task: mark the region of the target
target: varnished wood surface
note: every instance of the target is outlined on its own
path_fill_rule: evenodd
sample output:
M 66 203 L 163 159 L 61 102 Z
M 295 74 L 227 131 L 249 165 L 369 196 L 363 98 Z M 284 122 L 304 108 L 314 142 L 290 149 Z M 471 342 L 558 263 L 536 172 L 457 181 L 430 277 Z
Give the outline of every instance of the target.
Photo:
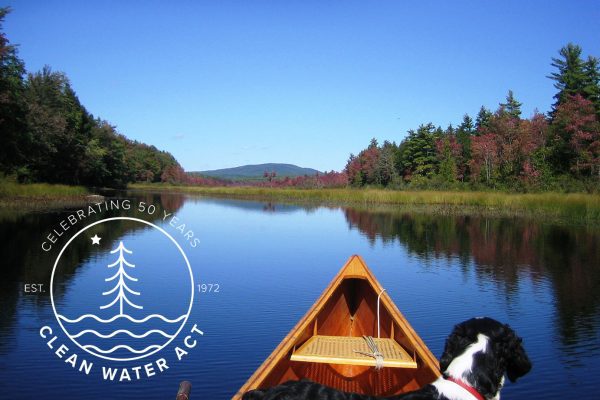
M 342 390 L 374 395 L 393 395 L 416 389 L 436 379 L 440 375 L 438 362 L 395 305 L 385 291 L 381 294 L 380 307 L 380 323 L 381 337 L 394 339 L 408 354 L 414 354 L 417 369 L 384 368 L 376 373 L 371 366 L 331 364 L 291 361 L 290 357 L 295 348 L 299 348 L 315 335 L 360 337 L 364 335 L 377 337 L 377 319 L 376 315 L 377 297 L 383 289 L 359 255 L 353 255 L 346 263 L 310 309 L 231 399 L 238 400 L 248 390 L 273 386 L 291 379 L 307 378 Z

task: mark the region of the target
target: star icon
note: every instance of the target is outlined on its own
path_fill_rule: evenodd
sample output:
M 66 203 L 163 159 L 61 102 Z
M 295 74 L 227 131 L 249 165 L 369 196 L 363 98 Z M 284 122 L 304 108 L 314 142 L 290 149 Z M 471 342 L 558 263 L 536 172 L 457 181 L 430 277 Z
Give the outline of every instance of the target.
M 100 243 L 101 237 L 97 237 L 99 236 L 96 234 L 92 237 L 91 236 L 92 244 L 93 245 L 99 245 Z

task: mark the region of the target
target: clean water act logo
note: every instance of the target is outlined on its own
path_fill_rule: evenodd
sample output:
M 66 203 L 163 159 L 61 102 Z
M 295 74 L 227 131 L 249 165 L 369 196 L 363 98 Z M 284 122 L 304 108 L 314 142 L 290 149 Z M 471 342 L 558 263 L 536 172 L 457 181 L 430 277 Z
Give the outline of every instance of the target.
M 65 333 L 78 347 L 95 356 L 114 361 L 128 361 L 140 359 L 156 353 L 166 346 L 177 336 L 184 326 L 191 311 L 194 295 L 194 286 L 192 270 L 186 255 L 175 239 L 163 229 L 152 223 L 132 217 L 115 217 L 101 220 L 89 225 L 80 231 L 67 242 L 59 254 L 54 265 L 50 285 L 51 302 L 58 322 Z M 84 234 L 98 225 L 120 220 L 131 221 L 146 225 L 160 232 L 169 239 L 167 243 L 176 247 L 184 263 L 188 273 L 188 282 L 175 282 L 176 287 L 188 288 L 189 300 L 185 313 L 178 315 L 166 315 L 152 312 L 153 304 L 143 306 L 135 303 L 133 298 L 142 296 L 141 289 L 135 290 L 130 287 L 134 284 L 144 287 L 133 271 L 143 269 L 144 265 L 137 265 L 127 261 L 128 256 L 133 256 L 133 251 L 127 248 L 123 240 L 119 240 L 119 245 L 108 253 L 117 257 L 112 263 L 106 265 L 106 271 L 117 270 L 105 278 L 103 282 L 114 285 L 100 294 L 112 300 L 106 304 L 90 308 L 88 313 L 74 316 L 65 314 L 56 303 L 54 297 L 54 278 L 64 253 L 75 240 L 80 237 L 84 240 L 91 240 L 91 246 L 99 246 L 101 239 L 96 232 L 93 236 Z M 179 264 L 170 259 L 166 260 L 153 260 L 163 262 L 161 266 L 170 269 L 173 273 L 173 267 Z M 146 347 L 134 346 L 136 342 L 142 343 Z M 143 274 L 149 278 L 151 274 Z
M 197 345 L 199 337 L 205 335 L 196 324 L 188 324 L 194 300 L 195 283 L 191 265 L 181 245 L 172 235 L 177 236 L 191 248 L 196 248 L 199 240 L 180 218 L 166 211 L 154 214 L 156 208 L 140 201 L 136 209 L 129 200 L 110 201 L 73 212 L 53 229 L 41 246 L 48 253 L 67 231 L 100 211 L 135 209 L 138 213 L 150 215 L 162 223 L 162 227 L 143 219 L 125 216 L 105 218 L 89 224 L 74 234 L 62 247 L 54 262 L 50 279 L 50 296 L 52 308 L 58 326 L 49 324 L 40 328 L 40 336 L 46 340 L 46 345 L 58 358 L 86 375 L 92 375 L 98 368 L 104 380 L 124 382 L 153 376 L 170 368 L 173 362 L 181 361 Z M 200 293 L 208 293 L 203 287 L 209 285 L 203 282 L 197 286 Z M 209 284 L 217 288 L 213 291 L 218 293 L 219 284 Z M 156 358 L 149 357 L 160 352 Z

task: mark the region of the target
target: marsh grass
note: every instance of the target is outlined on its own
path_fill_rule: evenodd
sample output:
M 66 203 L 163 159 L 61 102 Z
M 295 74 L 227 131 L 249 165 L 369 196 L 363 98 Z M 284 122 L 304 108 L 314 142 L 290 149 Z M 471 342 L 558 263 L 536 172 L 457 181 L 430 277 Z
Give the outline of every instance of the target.
M 0 177 L 0 207 L 23 208 L 29 209 L 34 208 L 49 208 L 69 206 L 86 202 L 86 197 L 89 193 L 85 187 L 43 183 L 23 184 L 18 183 L 11 179 L 4 177 Z
M 497 192 L 439 191 L 406 191 L 375 189 L 307 189 L 240 187 L 212 187 L 178 186 L 159 184 L 133 184 L 129 188 L 143 190 L 176 191 L 214 197 L 226 197 L 287 202 L 313 202 L 325 204 L 364 206 L 390 205 L 405 208 L 416 208 L 425 211 L 448 214 L 487 214 L 503 216 L 525 216 L 558 219 L 573 223 L 600 224 L 600 195 L 577 193 L 570 194 L 552 193 L 542 193 L 522 194 Z

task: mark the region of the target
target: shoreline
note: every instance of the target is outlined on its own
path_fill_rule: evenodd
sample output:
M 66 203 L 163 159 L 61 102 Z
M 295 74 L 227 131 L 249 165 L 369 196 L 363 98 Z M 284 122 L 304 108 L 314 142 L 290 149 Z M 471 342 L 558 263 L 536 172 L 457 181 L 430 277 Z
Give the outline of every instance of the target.
M 580 193 L 530 193 L 526 194 L 484 191 L 406 191 L 383 189 L 331 188 L 309 189 L 254 187 L 211 187 L 138 183 L 128 185 L 128 190 L 147 192 L 182 193 L 217 198 L 280 202 L 278 203 L 318 206 L 343 206 L 372 209 L 381 209 L 442 215 L 467 215 L 545 219 L 549 221 L 573 224 L 591 225 L 600 223 L 600 195 Z M 77 186 L 42 184 L 20 184 L 4 181 L 0 191 L 0 209 L 8 210 L 37 211 L 73 207 L 101 201 L 102 197 L 92 193 L 86 188 Z
M 207 187 L 155 184 L 130 184 L 128 190 L 172 192 L 220 198 L 232 198 L 246 200 L 273 201 L 285 203 L 366 207 L 396 207 L 400 210 L 413 211 L 445 215 L 486 215 L 498 217 L 520 217 L 541 218 L 577 224 L 596 224 L 600 222 L 600 195 L 579 193 L 532 193 L 526 194 L 495 192 L 423 191 L 405 191 L 381 189 L 354 189 L 350 188 L 332 189 L 304 189 L 249 187 Z
M 58 209 L 76 207 L 88 204 L 92 204 L 103 199 L 103 197 L 95 194 L 88 194 L 86 195 L 66 195 L 58 196 L 53 195 L 41 196 L 4 196 L 0 197 L 0 210 L 13 210 L 17 209 L 21 211 L 33 211 Z
M 0 179 L 0 209 L 17 209 L 25 211 L 64 208 L 99 201 L 103 197 L 89 191 L 87 188 L 80 186 L 74 186 L 59 184 L 36 183 L 28 184 L 21 184 L 8 179 Z

